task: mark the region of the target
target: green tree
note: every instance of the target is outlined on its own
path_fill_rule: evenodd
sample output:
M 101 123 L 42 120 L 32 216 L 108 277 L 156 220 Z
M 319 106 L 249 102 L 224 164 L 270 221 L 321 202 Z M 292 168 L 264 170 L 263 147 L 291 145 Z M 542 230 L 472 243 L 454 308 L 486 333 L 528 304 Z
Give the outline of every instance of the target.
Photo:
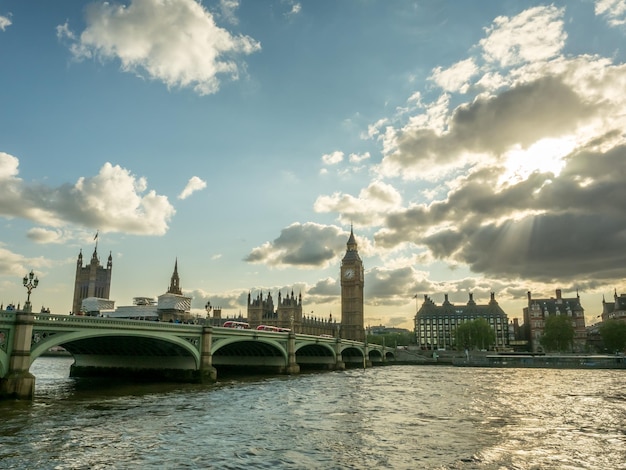
M 540 340 L 544 350 L 562 352 L 571 351 L 575 334 L 572 322 L 572 318 L 566 315 L 550 315 L 545 319 L 544 331 Z
M 611 352 L 620 352 L 626 350 L 626 323 L 615 320 L 607 320 L 600 325 L 599 332 L 604 344 L 604 347 Z
M 485 318 L 478 318 L 474 320 L 460 324 L 457 328 L 455 332 L 457 348 L 461 349 L 464 348 L 472 349 L 476 348 L 481 349 L 488 349 L 495 344 L 496 339 L 494 330 L 493 330 Z

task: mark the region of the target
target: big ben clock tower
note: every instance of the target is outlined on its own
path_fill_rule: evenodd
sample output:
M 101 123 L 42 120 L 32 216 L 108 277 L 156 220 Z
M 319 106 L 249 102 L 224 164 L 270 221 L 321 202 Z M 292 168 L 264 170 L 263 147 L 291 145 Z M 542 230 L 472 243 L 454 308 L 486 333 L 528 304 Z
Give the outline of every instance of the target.
M 351 227 L 350 237 L 347 243 L 347 248 L 346 253 L 342 260 L 340 269 L 341 283 L 341 334 L 342 338 L 360 341 L 365 341 L 364 323 L 364 297 L 363 293 L 364 281 L 364 270 L 362 261 L 358 255 L 357 244 Z

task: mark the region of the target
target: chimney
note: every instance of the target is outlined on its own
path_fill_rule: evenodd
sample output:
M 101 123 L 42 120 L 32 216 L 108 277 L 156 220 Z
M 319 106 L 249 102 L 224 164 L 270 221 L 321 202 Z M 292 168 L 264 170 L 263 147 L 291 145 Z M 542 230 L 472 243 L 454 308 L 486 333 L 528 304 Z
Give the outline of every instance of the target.
M 557 300 L 562 298 L 562 294 L 561 289 L 556 289 L 556 296 Z

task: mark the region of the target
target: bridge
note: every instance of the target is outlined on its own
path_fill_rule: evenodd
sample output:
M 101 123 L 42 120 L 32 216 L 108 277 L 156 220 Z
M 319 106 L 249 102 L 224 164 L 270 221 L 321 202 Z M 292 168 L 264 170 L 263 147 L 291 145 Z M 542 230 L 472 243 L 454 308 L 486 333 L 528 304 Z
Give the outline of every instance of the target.
M 337 338 L 298 334 L 236 329 L 190 324 L 37 313 L 25 311 L 0 311 L 0 399 L 30 399 L 34 398 L 35 378 L 29 371 L 33 361 L 56 346 L 64 347 L 75 359 L 69 374 L 74 377 L 99 376 L 146 378 L 201 383 L 214 382 L 220 369 L 245 369 L 257 372 L 270 372 L 280 374 L 297 374 L 302 369 L 341 370 L 351 366 L 366 367 L 395 360 L 395 348 Z

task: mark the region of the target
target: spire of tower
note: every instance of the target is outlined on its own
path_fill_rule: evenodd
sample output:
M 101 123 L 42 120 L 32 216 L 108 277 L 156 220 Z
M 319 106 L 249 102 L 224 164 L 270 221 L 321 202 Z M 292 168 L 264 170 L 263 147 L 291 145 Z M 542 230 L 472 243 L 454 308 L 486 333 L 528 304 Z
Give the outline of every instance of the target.
M 177 258 L 176 258 L 174 270 L 173 274 L 172 274 L 170 286 L 167 292 L 173 294 L 182 295 L 182 291 L 180 287 L 180 281 L 177 268 Z
M 350 236 L 347 243 L 347 247 L 349 251 L 357 251 L 357 243 L 354 236 L 352 224 L 351 225 Z

